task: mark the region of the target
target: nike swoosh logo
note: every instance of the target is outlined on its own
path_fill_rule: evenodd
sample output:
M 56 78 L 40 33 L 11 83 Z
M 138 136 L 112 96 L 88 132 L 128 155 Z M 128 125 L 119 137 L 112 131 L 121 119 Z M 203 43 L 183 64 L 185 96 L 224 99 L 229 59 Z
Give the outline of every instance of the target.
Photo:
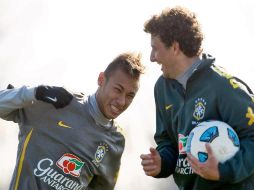
M 46 96 L 46 98 L 54 102 L 57 102 L 57 98 L 56 97 L 52 98 L 53 97 Z
M 165 109 L 168 110 L 174 105 L 172 104 L 165 106 Z
M 63 121 L 59 121 L 58 124 L 58 126 L 66 128 L 73 128 L 65 124 L 64 123 Z

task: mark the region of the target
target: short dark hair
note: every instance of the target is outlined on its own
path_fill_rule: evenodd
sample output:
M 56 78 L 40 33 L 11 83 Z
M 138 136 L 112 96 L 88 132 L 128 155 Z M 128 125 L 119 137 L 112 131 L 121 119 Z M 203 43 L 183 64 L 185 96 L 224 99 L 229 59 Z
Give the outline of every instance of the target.
M 164 43 L 166 47 L 170 47 L 173 42 L 178 42 L 181 50 L 186 56 L 191 57 L 199 55 L 202 51 L 201 44 L 202 46 L 203 36 L 199 22 L 197 20 L 196 15 L 185 8 L 178 6 L 174 8 L 168 8 L 162 11 L 161 15 L 155 15 L 144 24 L 144 31 L 154 36 L 158 36 L 163 43 Z
M 138 79 L 139 79 L 141 73 L 142 75 L 144 72 L 145 67 L 142 65 L 141 58 L 141 54 L 139 53 L 133 53 L 129 52 L 127 53 L 123 53 L 117 56 L 107 67 L 104 72 L 106 79 L 108 79 L 112 74 L 115 71 L 119 69 L 133 78 Z

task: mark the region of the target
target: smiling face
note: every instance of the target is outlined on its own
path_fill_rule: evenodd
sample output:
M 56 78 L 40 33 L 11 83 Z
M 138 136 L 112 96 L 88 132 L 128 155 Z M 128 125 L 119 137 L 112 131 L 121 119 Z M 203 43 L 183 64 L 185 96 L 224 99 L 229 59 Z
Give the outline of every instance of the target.
M 163 76 L 166 78 L 175 78 L 178 64 L 177 66 L 176 52 L 175 43 L 169 47 L 166 47 L 164 43 L 162 42 L 158 36 L 155 36 L 151 35 L 151 45 L 152 49 L 151 51 L 150 58 L 151 62 L 157 62 L 160 66 L 161 64 L 161 71 L 163 72 Z
M 96 98 L 100 109 L 106 118 L 110 119 L 114 119 L 119 116 L 122 112 L 126 110 L 131 103 L 135 96 L 138 90 L 139 86 L 139 79 L 130 76 L 119 69 L 117 69 L 108 77 L 110 78 L 106 78 L 104 73 L 100 73 L 98 80 L 98 83 L 99 87 L 96 94 Z

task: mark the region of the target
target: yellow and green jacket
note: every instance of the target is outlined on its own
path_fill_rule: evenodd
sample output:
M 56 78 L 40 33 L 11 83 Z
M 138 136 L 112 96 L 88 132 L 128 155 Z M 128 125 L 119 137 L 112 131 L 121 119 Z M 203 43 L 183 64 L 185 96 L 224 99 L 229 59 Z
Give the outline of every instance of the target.
M 157 177 L 167 177 L 172 174 L 176 183 L 181 190 L 254 190 L 254 118 L 254 96 L 247 90 L 250 90 L 242 81 L 224 71 L 224 70 L 214 64 L 215 59 L 208 55 L 204 54 L 201 60 L 201 63 L 189 78 L 185 90 L 177 80 L 167 79 L 161 76 L 155 84 L 154 92 L 156 107 L 156 132 L 154 137 L 157 144 L 157 149 L 162 157 L 162 168 L 161 172 Z M 219 181 L 212 181 L 206 180 L 195 174 L 193 172 L 186 158 L 186 150 L 185 152 L 186 141 L 191 130 L 199 123 L 208 120 L 219 120 L 228 123 L 238 134 L 240 141 L 240 150 L 236 153 L 234 157 L 223 163 L 219 163 L 219 169 L 220 177 Z

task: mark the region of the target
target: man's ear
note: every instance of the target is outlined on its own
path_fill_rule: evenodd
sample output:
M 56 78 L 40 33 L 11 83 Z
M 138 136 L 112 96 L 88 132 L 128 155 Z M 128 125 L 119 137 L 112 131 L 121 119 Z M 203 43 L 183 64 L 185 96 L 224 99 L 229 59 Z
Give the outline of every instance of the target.
M 172 46 L 174 51 L 174 53 L 175 55 L 179 54 L 180 50 L 180 47 L 178 42 L 173 42 Z
M 102 86 L 105 80 L 105 76 L 104 72 L 100 72 L 99 76 L 98 77 L 98 86 Z

